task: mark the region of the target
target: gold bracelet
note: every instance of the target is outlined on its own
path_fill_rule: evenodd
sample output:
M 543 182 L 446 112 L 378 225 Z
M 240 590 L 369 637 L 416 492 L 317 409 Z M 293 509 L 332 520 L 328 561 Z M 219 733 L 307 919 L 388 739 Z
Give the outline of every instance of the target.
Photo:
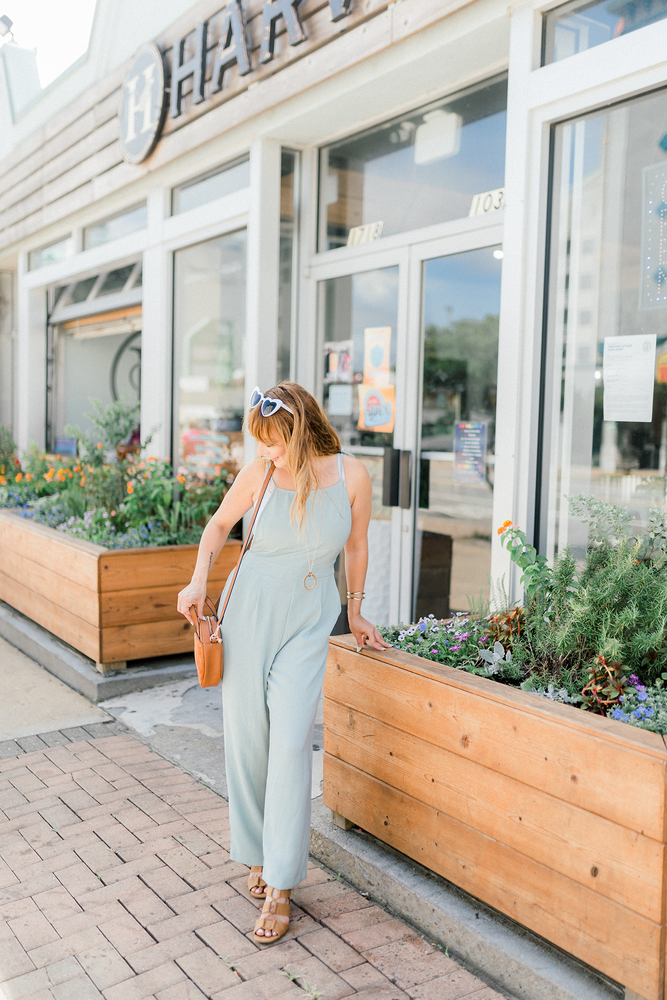
M 355 600 L 362 601 L 365 596 L 365 592 L 347 592 L 347 597 L 348 601 L 351 600 Z

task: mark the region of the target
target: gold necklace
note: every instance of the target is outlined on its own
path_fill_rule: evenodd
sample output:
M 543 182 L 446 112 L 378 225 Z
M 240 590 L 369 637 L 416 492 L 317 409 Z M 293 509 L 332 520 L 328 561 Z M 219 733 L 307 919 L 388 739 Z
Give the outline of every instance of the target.
M 305 539 L 306 553 L 308 565 L 308 572 L 303 580 L 303 585 L 306 590 L 313 590 L 317 583 L 317 579 L 315 575 L 312 571 L 321 533 L 322 524 L 323 508 L 322 497 L 320 497 L 321 503 L 321 508 L 320 521 L 317 539 L 313 553 L 312 560 L 310 559 L 309 550 L 307 539 L 307 521 L 306 524 L 306 535 Z M 313 583 L 309 586 L 307 582 L 310 578 Z M 314 506 L 315 500 L 312 501 Z

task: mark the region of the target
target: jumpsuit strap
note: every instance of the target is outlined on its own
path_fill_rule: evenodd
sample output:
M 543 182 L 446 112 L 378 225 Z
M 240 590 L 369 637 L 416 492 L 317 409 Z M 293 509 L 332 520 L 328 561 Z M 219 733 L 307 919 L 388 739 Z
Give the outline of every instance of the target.
M 345 475 L 344 468 L 343 455 L 341 451 L 338 455 L 338 466 L 340 481 L 345 485 Z

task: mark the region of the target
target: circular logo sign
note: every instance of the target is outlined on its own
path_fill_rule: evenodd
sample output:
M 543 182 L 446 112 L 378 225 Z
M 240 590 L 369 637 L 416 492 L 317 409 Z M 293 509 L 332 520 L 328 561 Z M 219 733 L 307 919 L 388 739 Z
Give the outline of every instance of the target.
M 163 125 L 166 110 L 165 93 L 165 75 L 162 55 L 154 42 L 143 46 L 136 55 L 123 84 L 119 121 L 120 143 L 124 159 L 133 165 L 142 162 L 152 151 L 159 137 Z

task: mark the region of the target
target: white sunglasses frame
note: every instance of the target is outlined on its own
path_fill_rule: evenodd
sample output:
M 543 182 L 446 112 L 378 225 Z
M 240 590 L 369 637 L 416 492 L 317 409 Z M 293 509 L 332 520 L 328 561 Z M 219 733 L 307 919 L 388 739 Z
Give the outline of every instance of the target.
M 281 400 L 275 397 L 266 397 L 257 385 L 252 391 L 250 399 L 252 399 L 255 393 L 259 393 L 260 398 L 257 403 L 249 405 L 249 409 L 253 409 L 257 406 L 260 406 L 260 412 L 263 417 L 274 415 L 280 408 L 286 409 L 294 418 L 294 412 L 290 407 Z M 269 401 L 276 404 L 274 410 L 269 414 L 265 414 L 262 408 L 265 401 Z

